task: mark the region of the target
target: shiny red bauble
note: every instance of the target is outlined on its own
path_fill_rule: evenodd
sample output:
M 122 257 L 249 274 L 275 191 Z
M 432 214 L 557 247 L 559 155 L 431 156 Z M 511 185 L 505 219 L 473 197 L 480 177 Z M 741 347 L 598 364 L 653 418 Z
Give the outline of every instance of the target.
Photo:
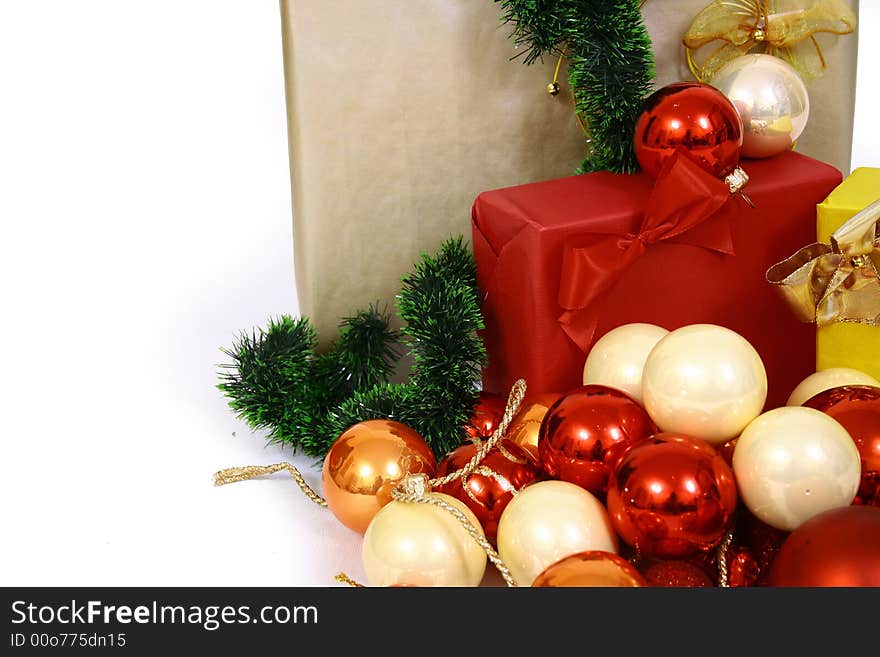
M 727 555 L 728 575 L 728 586 L 738 588 L 755 586 L 759 579 L 761 574 L 761 569 L 756 558 L 747 547 L 731 547 Z
M 819 393 L 802 405 L 822 411 L 839 422 L 848 432 L 857 446 L 861 461 L 861 478 L 856 503 L 880 506 L 880 388 L 869 386 L 843 386 Z
M 612 524 L 620 537 L 643 554 L 663 559 L 680 559 L 717 545 L 732 521 L 737 502 L 736 485 L 733 473 L 722 457 L 710 445 L 700 440 L 679 434 L 663 433 L 651 437 L 630 449 L 618 466 L 609 483 L 607 503 Z
M 771 586 L 826 587 L 880 587 L 880 508 L 868 506 L 850 506 L 828 510 L 809 519 L 792 532 L 783 544 L 771 566 L 768 582 Z
M 579 485 L 596 495 L 604 498 L 611 472 L 629 448 L 656 432 L 656 427 L 644 409 L 623 392 L 600 385 L 588 385 L 574 390 L 558 399 L 547 412 L 542 422 L 538 442 L 538 449 L 541 466 L 547 476 Z
M 469 420 L 464 429 L 466 434 L 470 438 L 487 439 L 491 437 L 501 420 L 506 407 L 506 400 L 498 394 L 481 392 L 473 409 Z
M 769 572 L 769 568 L 789 533 L 771 526 L 760 520 L 744 507 L 740 507 L 734 533 L 734 544 L 731 550 L 732 554 L 735 548 L 742 548 L 753 559 L 758 570 L 758 576 L 755 583 L 760 584 L 764 583 Z
M 467 476 L 467 490 L 463 487 L 461 478 L 456 478 L 450 482 L 436 488 L 437 492 L 445 493 L 461 501 L 472 511 L 479 521 L 487 537 L 494 542 L 497 532 L 498 522 L 508 503 L 512 500 L 515 493 L 538 478 L 538 471 L 531 463 L 526 452 L 508 440 L 503 440 L 502 444 L 506 453 L 522 462 L 512 461 L 498 449 L 491 450 L 480 465 L 492 471 L 494 475 L 476 473 Z M 478 450 L 475 444 L 466 444 L 457 448 L 443 459 L 437 467 L 437 477 L 442 477 L 465 466 Z
M 640 165 L 649 175 L 656 178 L 665 163 L 677 151 L 684 151 L 707 171 L 720 178 L 726 177 L 739 164 L 743 141 L 742 123 L 736 109 L 723 93 L 708 85 L 695 82 L 680 82 L 663 87 L 647 98 L 643 112 L 636 125 L 634 141 L 635 152 Z

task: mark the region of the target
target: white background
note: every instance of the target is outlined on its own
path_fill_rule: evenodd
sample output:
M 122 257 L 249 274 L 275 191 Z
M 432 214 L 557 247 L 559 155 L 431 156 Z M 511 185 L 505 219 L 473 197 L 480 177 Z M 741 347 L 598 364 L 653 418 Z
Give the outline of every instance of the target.
M 210 474 L 222 467 L 290 459 L 290 454 L 269 446 L 233 417 L 215 386 L 220 350 L 240 329 L 263 324 L 270 314 L 296 313 L 278 0 L 153 0 L 149 3 L 118 0 L 0 0 L 0 349 L 0 435 L 1 585 L 328 585 L 340 569 L 362 580 L 358 537 L 302 496 L 286 475 L 214 489 Z M 880 136 L 876 127 L 880 90 L 868 87 L 880 61 L 880 2 L 862 2 L 854 166 L 880 166 Z M 317 485 L 318 470 L 307 469 L 306 476 Z

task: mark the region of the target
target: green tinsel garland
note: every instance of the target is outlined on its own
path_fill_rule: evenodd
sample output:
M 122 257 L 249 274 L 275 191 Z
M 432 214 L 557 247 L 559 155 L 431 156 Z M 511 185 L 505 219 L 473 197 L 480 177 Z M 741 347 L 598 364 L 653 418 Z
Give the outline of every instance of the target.
M 337 437 L 350 426 L 365 419 L 387 418 L 402 421 L 421 434 L 440 457 L 461 442 L 461 434 L 476 400 L 481 366 L 485 361 L 485 351 L 476 331 L 483 327 L 478 300 L 475 262 L 461 237 L 445 242 L 435 256 L 425 255 L 403 282 L 398 298 L 398 310 L 406 325 L 406 341 L 413 358 L 413 370 L 406 384 L 388 384 L 399 355 L 394 347 L 401 335 L 390 328 L 390 316 L 373 307 L 341 322 L 340 338 L 323 355 L 315 356 L 316 335 L 307 318 L 296 320 L 286 316 L 270 322 L 267 329 L 242 334 L 231 349 L 223 349 L 232 362 L 222 366 L 220 389 L 229 399 L 230 407 L 253 428 L 268 430 L 269 439 L 296 447 L 313 456 L 323 456 Z
M 387 381 L 399 356 L 394 346 L 400 334 L 390 328 L 388 314 L 372 307 L 343 320 L 340 326 L 340 336 L 323 355 L 315 356 L 316 334 L 307 318 L 295 320 L 288 316 L 270 321 L 267 328 L 241 334 L 232 347 L 223 351 L 232 361 L 221 366 L 219 389 L 228 397 L 231 408 L 253 428 L 268 430 L 269 441 L 301 446 L 307 454 L 318 454 L 320 450 L 312 445 L 324 435 L 326 416 L 330 409 L 344 401 L 356 390 Z
M 561 55 L 564 51 L 569 60 L 569 81 L 575 97 L 575 109 L 589 128 L 592 150 L 578 172 L 605 170 L 629 174 L 638 170 L 632 142 L 635 125 L 642 109 L 643 99 L 650 93 L 654 72 L 652 45 L 641 15 L 639 0 L 493 0 L 501 4 L 504 21 L 512 24 L 514 29 L 512 37 L 517 45 L 526 47 L 524 62 L 530 64 L 547 54 Z
M 460 237 L 444 244 L 435 257 L 424 255 L 411 274 L 404 278 L 398 298 L 398 312 L 406 324 L 406 343 L 413 358 L 413 371 L 407 384 L 383 384 L 357 393 L 330 414 L 332 433 L 337 435 L 356 422 L 377 417 L 394 419 L 410 426 L 423 436 L 439 457 L 461 444 L 462 432 L 477 398 L 481 369 L 486 360 L 486 351 L 476 332 L 484 327 L 480 310 L 474 258 Z

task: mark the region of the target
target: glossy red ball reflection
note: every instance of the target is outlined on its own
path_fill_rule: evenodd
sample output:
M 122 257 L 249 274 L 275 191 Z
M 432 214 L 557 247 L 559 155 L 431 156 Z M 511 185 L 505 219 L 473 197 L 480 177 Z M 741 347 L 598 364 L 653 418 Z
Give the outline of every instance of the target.
M 720 91 L 708 85 L 695 82 L 682 82 L 663 87 L 648 97 L 635 129 L 634 145 L 637 158 L 643 170 L 653 177 L 657 177 L 665 162 L 678 150 L 683 150 L 710 173 L 722 178 L 731 172 L 740 162 L 743 139 L 742 122 L 734 106 Z
M 740 588 L 754 586 L 758 581 L 761 574 L 761 568 L 756 558 L 747 547 L 732 547 L 728 554 L 728 583 L 730 587 Z
M 850 506 L 828 510 L 808 520 L 793 531 L 783 544 L 771 566 L 768 583 L 773 586 L 824 587 L 880 587 L 880 508 L 868 506 Z
M 508 503 L 513 499 L 514 493 L 537 479 L 538 472 L 529 459 L 525 451 L 507 439 L 501 442 L 508 454 L 523 462 L 510 461 L 499 449 L 493 449 L 482 462 L 482 466 L 497 474 L 497 478 L 486 474 L 472 474 L 467 479 L 467 490 L 463 487 L 461 479 L 457 478 L 437 488 L 437 492 L 445 493 L 461 501 L 472 511 L 479 521 L 487 537 L 493 542 L 497 534 L 498 522 Z M 444 458 L 437 467 L 437 476 L 442 477 L 465 466 L 478 450 L 475 444 L 466 444 L 459 447 Z
M 736 486 L 733 473 L 722 457 L 705 442 L 682 435 L 666 433 L 653 436 L 629 450 L 610 480 L 608 492 L 608 510 L 614 528 L 623 540 L 644 554 L 664 559 L 680 559 L 718 545 L 731 521 L 737 504 Z
M 861 477 L 856 503 L 880 506 L 880 388 L 869 386 L 843 386 L 819 393 L 802 405 L 822 411 L 839 422 L 848 432 L 857 446 L 861 461 Z
M 548 476 L 579 485 L 600 497 L 604 497 L 611 472 L 629 448 L 658 431 L 647 412 L 625 393 L 600 385 L 588 385 L 577 389 L 561 397 L 547 412 L 542 422 L 538 442 L 538 450 L 542 468 Z
M 465 432 L 468 437 L 472 438 L 487 439 L 491 437 L 501 420 L 506 406 L 506 401 L 501 395 L 482 392 L 479 396 L 470 417 L 469 421 L 465 427 Z

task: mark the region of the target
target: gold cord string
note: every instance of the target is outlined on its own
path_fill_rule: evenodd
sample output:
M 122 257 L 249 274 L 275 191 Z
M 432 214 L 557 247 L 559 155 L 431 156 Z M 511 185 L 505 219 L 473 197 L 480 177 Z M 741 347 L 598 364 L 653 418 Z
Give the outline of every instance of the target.
M 464 477 L 474 472 L 480 463 L 492 448 L 497 446 L 508 459 L 517 462 L 522 462 L 502 448 L 499 444 L 523 398 L 525 390 L 525 381 L 519 381 L 514 386 L 503 417 L 492 437 L 484 442 L 477 438 L 472 439 L 478 450 L 470 461 L 463 467 L 441 478 L 430 480 L 431 486 L 439 486 L 449 482 L 458 477 Z M 327 507 L 326 501 L 311 488 L 295 466 L 287 462 L 283 462 L 265 466 L 246 466 L 226 468 L 215 473 L 213 477 L 216 487 L 283 471 L 290 473 L 304 494 L 312 501 L 320 506 Z M 510 405 L 515 397 L 515 407 Z
M 476 441 L 477 451 L 465 466 L 442 477 L 429 480 L 424 474 L 407 476 L 392 490 L 392 498 L 399 502 L 431 504 L 443 509 L 454 517 L 486 553 L 489 559 L 498 569 L 508 586 L 513 587 L 517 586 L 510 571 L 480 530 L 476 528 L 460 510 L 441 499 L 427 495 L 432 486 L 440 486 L 458 478 L 466 479 L 470 474 L 477 473 L 489 476 L 499 476 L 493 471 L 480 465 L 488 453 L 499 444 L 521 404 L 526 392 L 526 382 L 520 378 L 512 387 L 504 413 L 492 436 L 484 442 Z M 292 476 L 303 492 L 316 504 L 326 507 L 328 503 L 308 485 L 296 467 L 289 463 L 284 462 L 266 466 L 249 466 L 228 468 L 214 473 L 214 485 L 221 486 L 284 470 Z M 335 581 L 357 587 L 362 586 L 343 573 L 338 573 Z
M 438 507 L 453 515 L 464 528 L 486 553 L 488 558 L 496 567 L 509 587 L 516 587 L 517 585 L 509 569 L 503 562 L 498 554 L 485 537 L 468 519 L 460 510 L 440 498 L 404 492 L 397 488 L 392 491 L 392 497 L 397 501 L 407 503 L 417 503 L 430 504 Z
M 552 80 L 547 86 L 547 90 L 550 95 L 554 96 L 558 95 L 560 88 L 558 83 L 558 79 L 562 64 L 569 44 L 565 44 L 562 49 L 558 57 Z
M 335 581 L 342 584 L 346 584 L 351 587 L 360 588 L 366 588 L 365 586 L 357 582 L 351 578 L 343 572 L 339 572 L 341 573 L 336 574 L 334 578 Z
M 522 465 L 527 463 L 526 459 L 517 457 L 513 455 L 504 447 L 503 442 L 498 442 L 497 447 L 498 451 L 508 460 L 515 463 Z
M 296 467 L 289 463 L 285 462 L 264 466 L 253 466 L 233 467 L 218 471 L 214 475 L 214 486 L 220 486 L 278 472 L 283 470 L 289 472 L 302 491 L 311 501 L 320 506 L 327 507 L 327 502 L 310 487 Z
M 440 478 L 431 479 L 429 483 L 431 487 L 441 486 L 474 471 L 492 449 L 498 445 L 505 434 L 525 395 L 526 385 L 525 381 L 521 379 L 514 384 L 510 393 L 505 411 L 491 438 L 480 444 L 474 456 L 463 467 Z
M 516 496 L 519 492 L 508 479 L 499 473 L 486 466 L 480 465 L 473 472 L 462 475 L 461 484 L 464 491 L 475 503 L 479 504 L 481 503 L 468 485 L 469 478 L 474 475 L 481 475 L 492 479 L 510 492 L 512 496 Z
M 519 492 L 507 478 L 487 466 L 479 465 L 469 472 L 467 467 L 470 463 L 460 470 L 461 474 L 460 478 L 462 489 L 475 503 L 480 504 L 480 502 L 468 485 L 469 478 L 474 475 L 480 475 L 488 477 L 499 483 L 501 486 L 506 488 L 515 497 Z M 503 444 L 503 437 L 506 432 L 506 426 L 500 440 L 494 446 L 503 457 L 512 462 L 522 465 L 527 463 L 526 459 L 516 457 L 507 450 Z M 483 441 L 477 436 L 473 436 L 469 439 L 479 450 L 483 445 Z
M 477 472 L 482 461 L 493 447 L 499 444 L 507 429 L 523 400 L 526 390 L 526 382 L 520 378 L 512 387 L 504 413 L 491 438 L 481 444 L 474 455 L 465 466 L 443 477 L 428 480 L 425 475 L 409 475 L 397 486 L 392 491 L 392 498 L 398 502 L 430 504 L 442 509 L 453 516 L 484 551 L 489 559 L 496 567 L 509 587 L 516 587 L 517 585 L 509 569 L 485 537 L 460 510 L 440 498 L 427 495 L 433 487 L 443 485 L 460 477 L 464 481 L 469 474 Z
M 716 563 L 718 571 L 718 586 L 726 588 L 730 586 L 729 581 L 729 574 L 728 553 L 733 539 L 734 531 L 732 526 L 726 533 L 723 538 L 717 549 L 716 556 Z

